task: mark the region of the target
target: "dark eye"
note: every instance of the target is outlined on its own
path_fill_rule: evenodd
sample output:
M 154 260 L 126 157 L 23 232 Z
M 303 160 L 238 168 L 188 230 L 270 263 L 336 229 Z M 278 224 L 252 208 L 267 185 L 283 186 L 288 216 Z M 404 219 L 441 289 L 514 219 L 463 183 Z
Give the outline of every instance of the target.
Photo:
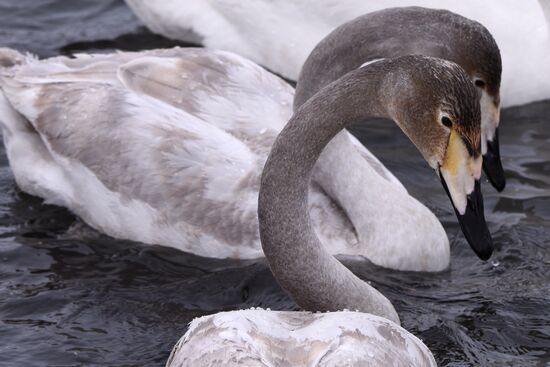
M 445 126 L 449 128 L 453 127 L 452 126 L 452 122 L 451 119 L 445 116 L 444 115 L 441 119 L 441 123 Z
M 475 82 L 474 82 L 477 87 L 481 88 L 485 88 L 485 84 L 486 85 L 484 81 L 480 79 L 476 79 Z

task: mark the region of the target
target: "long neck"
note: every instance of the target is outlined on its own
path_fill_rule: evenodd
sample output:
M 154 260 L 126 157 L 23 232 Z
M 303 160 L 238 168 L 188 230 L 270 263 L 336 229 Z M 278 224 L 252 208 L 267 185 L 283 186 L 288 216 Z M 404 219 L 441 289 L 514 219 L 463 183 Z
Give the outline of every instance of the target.
M 358 70 L 348 74 L 324 89 L 301 107 L 290 120 L 275 142 L 263 172 L 259 200 L 259 213 L 261 242 L 272 271 L 279 283 L 302 308 L 313 311 L 332 311 L 349 309 L 372 313 L 398 322 L 398 317 L 392 305 L 384 296 L 354 275 L 324 249 L 310 224 L 307 201 L 309 182 L 314 165 L 325 146 L 342 129 L 356 121 L 372 117 L 388 117 L 385 104 L 378 95 L 382 74 L 369 70 Z

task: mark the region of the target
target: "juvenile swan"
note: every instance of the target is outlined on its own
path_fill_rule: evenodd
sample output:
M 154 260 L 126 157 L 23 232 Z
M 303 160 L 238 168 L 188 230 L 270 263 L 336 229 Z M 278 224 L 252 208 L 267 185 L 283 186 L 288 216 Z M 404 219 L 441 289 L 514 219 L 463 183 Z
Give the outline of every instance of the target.
M 381 61 L 353 71 L 321 90 L 299 108 L 276 139 L 262 174 L 258 208 L 262 246 L 271 269 L 279 283 L 303 309 L 310 311 L 334 311 L 322 314 L 303 312 L 276 312 L 251 310 L 222 313 L 193 320 L 188 331 L 174 348 L 167 364 L 171 367 L 227 365 L 268 366 L 436 366 L 433 356 L 422 342 L 399 326 L 399 319 L 391 303 L 375 289 L 358 278 L 327 252 L 314 232 L 308 213 L 308 185 L 314 165 L 326 144 L 347 125 L 374 117 L 392 118 L 415 144 L 431 166 L 439 173 L 455 200 L 458 210 L 482 206 L 482 201 L 463 201 L 466 193 L 479 189 L 477 182 L 481 169 L 480 144 L 480 113 L 475 89 L 459 66 L 450 62 L 421 56 L 406 56 Z M 487 228 L 479 224 L 470 228 L 484 234 L 485 240 L 490 241 Z M 361 312 L 334 312 L 343 309 L 357 310 Z M 424 93 L 426 85 L 433 92 L 428 95 Z
M 74 59 L 60 57 L 39 61 L 10 50 L 0 50 L 0 118 L 6 150 L 17 184 L 26 192 L 44 198 L 47 202 L 67 207 L 96 229 L 111 236 L 173 247 L 202 256 L 225 258 L 255 258 L 263 256 L 260 245 L 256 210 L 261 170 L 275 138 L 292 114 L 293 90 L 288 84 L 253 63 L 233 54 L 200 49 L 173 49 L 106 55 L 80 55 Z M 399 182 L 363 147 L 347 132 L 344 138 L 330 144 L 321 159 L 310 189 L 309 212 L 318 235 L 331 253 L 365 256 L 378 265 L 401 270 L 439 271 L 449 265 L 449 244 L 442 226 L 429 210 L 409 195 Z M 469 241 L 476 248 L 475 239 L 466 233 Z

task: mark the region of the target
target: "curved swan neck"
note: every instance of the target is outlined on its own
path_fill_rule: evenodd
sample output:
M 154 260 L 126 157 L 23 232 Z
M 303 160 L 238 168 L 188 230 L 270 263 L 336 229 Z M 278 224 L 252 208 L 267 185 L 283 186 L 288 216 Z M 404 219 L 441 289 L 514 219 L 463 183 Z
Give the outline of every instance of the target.
M 259 200 L 259 213 L 261 242 L 272 271 L 279 283 L 301 307 L 313 311 L 332 311 L 349 309 L 372 313 L 398 322 L 398 317 L 392 305 L 383 295 L 355 276 L 324 249 L 310 224 L 307 201 L 309 182 L 313 167 L 323 149 L 338 132 L 354 122 L 371 117 L 388 117 L 384 96 L 378 94 L 385 73 L 364 68 L 350 73 L 323 89 L 297 111 L 283 130 L 275 142 L 263 172 Z

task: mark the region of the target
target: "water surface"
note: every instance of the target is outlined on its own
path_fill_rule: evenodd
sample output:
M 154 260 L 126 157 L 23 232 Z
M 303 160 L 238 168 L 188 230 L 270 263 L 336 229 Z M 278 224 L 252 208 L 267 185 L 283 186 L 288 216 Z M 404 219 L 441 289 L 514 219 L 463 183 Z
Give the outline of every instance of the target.
M 296 309 L 295 305 L 277 286 L 264 261 L 239 262 L 203 259 L 164 248 L 117 240 L 99 234 L 85 226 L 67 210 L 49 205 L 17 189 L 2 146 L 0 152 L 0 366 L 158 366 L 165 362 L 172 346 L 186 330 L 187 323 L 195 317 L 219 311 L 251 307 L 269 307 L 276 310 Z M 393 301 L 402 319 L 403 326 L 425 341 L 441 366 L 550 366 L 550 360 L 550 185 L 550 100 L 504 110 L 502 115 L 501 140 L 508 185 L 504 193 L 498 195 L 485 183 L 486 214 L 497 248 L 490 262 L 479 261 L 465 242 L 449 203 L 435 175 L 400 131 L 389 122 L 380 121 L 354 128 L 354 132 L 403 182 L 412 194 L 428 205 L 443 222 L 452 244 L 452 263 L 449 270 L 436 274 L 398 272 L 377 268 L 360 259 L 345 262 L 359 277 L 368 279 Z M 177 43 L 149 34 L 121 1 L 0 0 L 0 45 L 34 52 L 42 57 L 90 50 L 103 51 L 114 48 L 133 49 L 171 46 Z

